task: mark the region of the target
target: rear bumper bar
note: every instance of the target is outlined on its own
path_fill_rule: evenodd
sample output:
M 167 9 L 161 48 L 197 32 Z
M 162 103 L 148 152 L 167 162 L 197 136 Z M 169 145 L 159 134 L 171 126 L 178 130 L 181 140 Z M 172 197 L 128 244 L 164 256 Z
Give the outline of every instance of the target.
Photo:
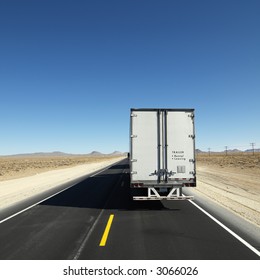
M 182 193 L 182 188 L 173 188 L 169 191 L 167 195 L 161 195 L 155 188 L 151 187 L 149 188 L 147 188 L 147 196 L 133 196 L 133 200 L 193 200 L 194 197 L 192 196 L 183 196 Z

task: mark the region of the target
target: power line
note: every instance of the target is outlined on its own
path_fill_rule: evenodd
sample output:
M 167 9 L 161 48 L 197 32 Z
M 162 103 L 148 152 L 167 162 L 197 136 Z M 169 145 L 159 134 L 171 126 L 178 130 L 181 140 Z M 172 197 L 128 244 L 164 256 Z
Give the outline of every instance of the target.
M 227 157 L 227 152 L 228 146 L 225 146 L 225 149 L 226 155 Z
M 224 145 L 224 149 L 218 149 L 221 147 L 223 147 L 223 146 L 213 146 L 213 148 L 207 148 L 205 146 L 204 151 L 207 149 L 210 154 L 214 151 L 216 150 L 218 152 L 224 152 L 228 154 L 230 152 L 232 152 L 232 149 L 247 148 L 248 148 L 248 144 L 246 145 L 233 145 L 225 146 Z M 256 150 L 260 148 L 259 144 L 254 143 L 250 143 L 250 145 L 255 154 Z M 241 150 L 241 152 L 245 152 L 246 150 L 248 153 L 248 149 L 242 149 Z M 260 139 L 259 142 L 260 144 Z M 203 148 L 202 149 L 203 151 Z
M 255 143 L 250 143 L 251 147 L 252 145 L 253 154 L 254 156 L 254 149 Z

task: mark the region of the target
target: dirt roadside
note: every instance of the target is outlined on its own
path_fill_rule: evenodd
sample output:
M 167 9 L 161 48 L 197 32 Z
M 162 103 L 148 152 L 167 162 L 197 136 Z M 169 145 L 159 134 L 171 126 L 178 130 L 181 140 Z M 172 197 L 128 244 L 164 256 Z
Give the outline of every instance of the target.
M 0 210 L 15 204 L 23 200 L 53 188 L 59 185 L 88 174 L 97 171 L 123 159 L 125 157 L 105 157 L 83 158 L 77 159 L 73 157 L 69 158 L 58 157 L 56 158 L 45 158 L 18 158 L 20 159 L 7 158 L 0 160 L 1 165 L 5 167 L 2 170 L 2 181 L 0 181 Z
M 197 186 L 194 190 L 195 194 L 197 192 L 220 204 L 251 222 L 259 226 L 260 226 L 260 152 L 255 155 L 242 154 L 242 155 L 237 154 L 229 155 L 197 155 Z
M 0 181 L 12 180 L 14 179 L 31 176 L 52 170 L 56 170 L 66 168 L 70 168 L 75 166 L 79 166 L 85 164 L 91 164 L 103 162 L 119 158 L 121 156 L 19 156 L 15 157 L 13 156 L 9 157 L 7 156 L 5 157 L 0 157 Z

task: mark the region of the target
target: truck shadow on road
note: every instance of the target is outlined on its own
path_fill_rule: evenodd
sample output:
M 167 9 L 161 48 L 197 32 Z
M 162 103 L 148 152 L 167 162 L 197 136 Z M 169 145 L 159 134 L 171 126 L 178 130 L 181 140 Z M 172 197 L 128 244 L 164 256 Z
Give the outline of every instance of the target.
M 128 165 L 123 164 L 119 165 L 113 166 L 106 171 L 93 177 L 90 177 L 70 188 L 41 203 L 40 205 L 62 207 L 69 207 L 99 209 L 110 209 L 122 211 L 144 211 L 148 210 L 179 211 L 179 207 L 170 207 L 172 208 L 165 207 L 161 201 L 133 201 L 130 187 L 129 186 L 129 174 Z M 122 168 L 124 171 L 122 174 Z

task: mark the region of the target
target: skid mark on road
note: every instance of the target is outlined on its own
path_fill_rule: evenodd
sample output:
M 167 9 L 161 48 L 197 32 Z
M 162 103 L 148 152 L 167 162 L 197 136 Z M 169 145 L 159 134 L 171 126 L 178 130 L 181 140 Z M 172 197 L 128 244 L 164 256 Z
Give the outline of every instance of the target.
M 100 212 L 98 216 L 90 229 L 87 233 L 82 243 L 76 253 L 74 257 L 73 258 L 74 260 L 78 260 L 79 259 L 81 254 L 85 247 L 90 237 L 95 229 L 103 214 L 105 210 L 109 204 L 110 201 L 119 185 L 122 180 L 124 172 L 119 176 L 118 180 L 114 186 L 114 187 L 111 192 L 110 195 L 107 200 L 103 208 Z

